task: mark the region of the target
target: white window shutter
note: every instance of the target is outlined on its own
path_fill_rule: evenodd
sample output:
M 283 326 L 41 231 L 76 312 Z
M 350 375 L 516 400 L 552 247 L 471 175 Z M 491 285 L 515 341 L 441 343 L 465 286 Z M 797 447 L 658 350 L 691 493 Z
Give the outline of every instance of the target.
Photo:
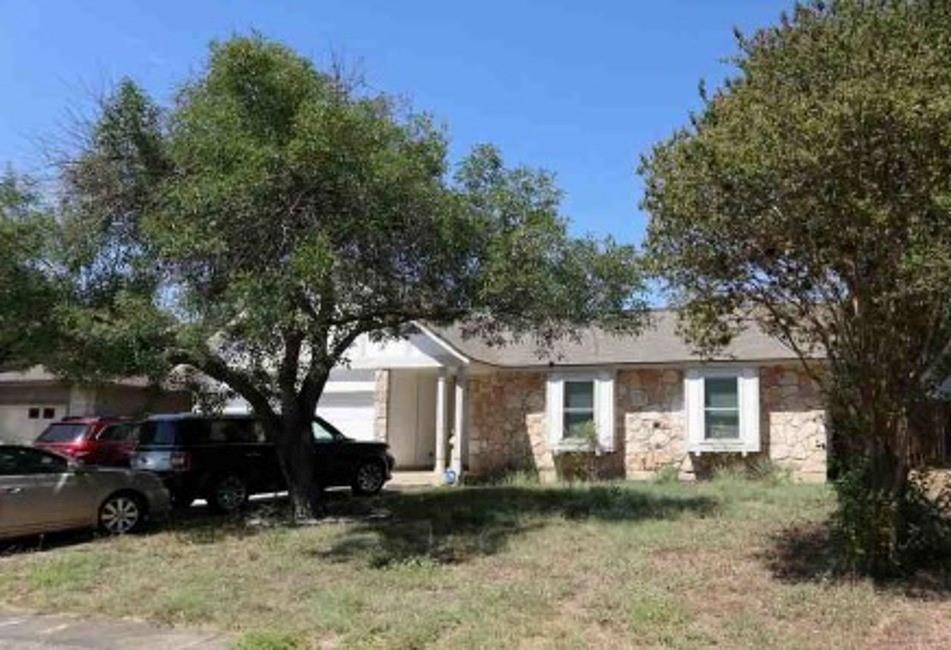
M 704 379 L 701 373 L 695 369 L 690 369 L 685 372 L 684 387 L 684 404 L 687 430 L 688 450 L 696 450 L 703 444 L 704 438 Z
M 596 415 L 596 427 L 600 451 L 611 452 L 615 450 L 615 405 L 614 372 L 603 372 L 598 375 L 596 382 L 596 397 L 595 401 Z
M 749 452 L 758 452 L 760 448 L 760 407 L 758 370 L 754 368 L 744 368 L 738 378 L 738 388 L 740 411 L 741 435 L 743 443 L 743 450 Z
M 553 447 L 561 442 L 563 435 L 563 415 L 564 387 L 563 380 L 560 376 L 554 375 L 549 375 L 546 384 L 546 415 L 548 430 L 548 440 Z

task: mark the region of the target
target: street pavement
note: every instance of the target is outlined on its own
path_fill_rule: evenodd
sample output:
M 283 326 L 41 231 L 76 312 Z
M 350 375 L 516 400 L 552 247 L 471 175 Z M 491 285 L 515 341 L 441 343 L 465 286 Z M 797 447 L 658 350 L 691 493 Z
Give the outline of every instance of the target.
M 223 650 L 231 646 L 233 639 L 218 633 L 159 626 L 145 622 L 65 615 L 35 614 L 10 610 L 0 610 L 0 650 L 69 650 L 86 649 L 107 650 Z

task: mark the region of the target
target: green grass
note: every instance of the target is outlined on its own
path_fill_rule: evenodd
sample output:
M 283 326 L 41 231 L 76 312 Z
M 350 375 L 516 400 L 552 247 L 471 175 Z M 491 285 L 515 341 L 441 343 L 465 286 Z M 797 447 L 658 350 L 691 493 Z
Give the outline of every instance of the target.
M 522 481 L 504 481 L 496 485 L 392 494 L 369 500 L 334 499 L 331 504 L 332 523 L 303 528 L 247 526 L 243 522 L 194 518 L 146 536 L 75 541 L 41 552 L 19 552 L 0 557 L 0 603 L 18 607 L 146 618 L 171 623 L 212 627 L 234 633 L 239 647 L 247 650 L 322 647 L 543 647 L 794 647 L 940 646 L 951 643 L 951 606 L 944 586 L 916 596 L 907 585 L 882 586 L 833 576 L 819 531 L 834 502 L 828 488 L 726 477 L 704 484 L 608 484 L 543 487 Z

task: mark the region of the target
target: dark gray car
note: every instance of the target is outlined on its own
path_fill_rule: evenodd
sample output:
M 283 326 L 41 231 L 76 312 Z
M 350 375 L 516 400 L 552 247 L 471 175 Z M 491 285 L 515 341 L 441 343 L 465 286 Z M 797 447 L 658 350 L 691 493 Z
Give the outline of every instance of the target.
M 78 528 L 97 527 L 111 534 L 134 532 L 149 520 L 167 517 L 170 509 L 170 498 L 160 479 L 150 473 L 125 469 L 78 465 L 58 454 L 34 448 L 15 445 L 0 445 L 0 539 Z

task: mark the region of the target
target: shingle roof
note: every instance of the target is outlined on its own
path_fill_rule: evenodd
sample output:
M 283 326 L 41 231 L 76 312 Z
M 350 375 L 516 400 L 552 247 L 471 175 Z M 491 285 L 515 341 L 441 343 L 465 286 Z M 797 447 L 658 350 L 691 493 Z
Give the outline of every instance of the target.
M 564 340 L 539 356 L 539 350 L 530 336 L 499 347 L 487 345 L 480 337 L 464 337 L 459 326 L 429 329 L 468 359 L 498 366 L 513 367 L 561 365 L 658 364 L 693 362 L 704 360 L 676 333 L 677 313 L 670 310 L 658 310 L 651 313 L 650 323 L 640 334 L 619 336 L 594 327 L 581 332 L 578 340 Z M 797 359 L 796 355 L 778 340 L 769 336 L 751 322 L 749 327 L 737 336 L 729 346 L 708 360 L 731 361 L 768 361 Z

